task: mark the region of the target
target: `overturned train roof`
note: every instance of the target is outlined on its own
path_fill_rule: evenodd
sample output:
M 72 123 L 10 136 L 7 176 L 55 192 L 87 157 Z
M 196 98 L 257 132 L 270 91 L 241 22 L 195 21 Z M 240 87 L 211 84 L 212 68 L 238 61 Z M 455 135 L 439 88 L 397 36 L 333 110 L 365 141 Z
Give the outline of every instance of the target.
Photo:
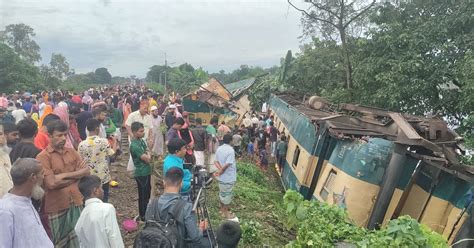
M 319 96 L 312 96 L 307 98 L 289 94 L 280 94 L 276 96 L 310 119 L 317 128 L 326 127 L 331 136 L 338 138 L 359 138 L 364 136 L 381 137 L 399 144 L 407 146 L 406 154 L 438 168 L 471 183 L 474 183 L 474 167 L 460 164 L 459 155 L 466 153 L 462 143 L 463 139 L 459 135 L 449 128 L 446 122 L 441 117 L 427 117 L 410 115 L 381 109 L 348 103 L 334 104 Z

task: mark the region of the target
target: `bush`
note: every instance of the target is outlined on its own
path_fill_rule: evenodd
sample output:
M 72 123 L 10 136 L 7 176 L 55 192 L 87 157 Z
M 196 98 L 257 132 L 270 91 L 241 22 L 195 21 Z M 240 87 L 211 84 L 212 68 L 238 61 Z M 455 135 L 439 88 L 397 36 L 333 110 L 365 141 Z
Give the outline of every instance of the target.
M 439 234 L 430 230 L 427 226 L 421 225 L 415 220 L 408 216 L 402 216 L 397 219 L 389 221 L 387 225 L 379 230 L 371 231 L 353 224 L 348 217 L 344 209 L 321 202 L 304 200 L 302 196 L 295 191 L 288 190 L 284 197 L 284 205 L 288 215 L 287 228 L 297 228 L 297 235 L 296 240 L 290 242 L 287 246 L 294 247 L 333 247 L 335 243 L 343 241 L 354 244 L 358 247 L 444 247 L 448 247 L 445 239 Z
M 241 224 L 242 236 L 242 243 L 248 245 L 258 245 L 262 244 L 262 240 L 261 238 L 260 231 L 262 227 L 259 222 L 253 221 L 249 221 Z

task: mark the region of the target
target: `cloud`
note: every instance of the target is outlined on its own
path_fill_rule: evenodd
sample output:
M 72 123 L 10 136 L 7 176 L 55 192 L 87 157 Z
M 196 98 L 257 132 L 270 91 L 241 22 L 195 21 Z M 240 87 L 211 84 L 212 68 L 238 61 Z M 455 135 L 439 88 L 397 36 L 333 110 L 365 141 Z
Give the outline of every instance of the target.
M 240 1 L 235 0 L 161 1 L 134 1 L 98 0 L 76 1 L 72 0 L 22 1 L 0 0 L 0 28 L 12 23 L 24 23 L 33 27 L 37 35 L 35 39 L 40 46 L 44 64 L 48 63 L 52 52 L 61 53 L 66 56 L 72 68 L 79 72 L 87 72 L 103 66 L 107 67 L 113 75 L 127 76 L 133 74 L 143 77 L 151 65 L 164 63 L 165 51 L 170 62 L 178 64 L 187 62 L 196 67 L 202 66 L 206 70 L 213 72 L 223 69 L 227 71 L 238 68 L 242 64 L 267 67 L 278 64 L 288 49 L 297 50 L 299 45 L 298 37 L 301 33 L 299 13 L 289 8 L 285 0 L 261 1 L 254 0 Z

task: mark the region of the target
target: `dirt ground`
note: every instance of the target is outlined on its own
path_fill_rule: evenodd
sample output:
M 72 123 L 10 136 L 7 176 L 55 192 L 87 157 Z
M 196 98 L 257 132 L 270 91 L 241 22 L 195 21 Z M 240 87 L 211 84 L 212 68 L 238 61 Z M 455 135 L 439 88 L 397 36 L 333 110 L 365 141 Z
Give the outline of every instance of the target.
M 122 151 L 124 152 L 119 160 L 113 163 L 110 169 L 112 175 L 112 179 L 120 184 L 116 187 L 111 187 L 110 190 L 109 202 L 115 206 L 122 235 L 126 247 L 132 247 L 137 231 L 129 233 L 122 228 L 123 221 L 127 219 L 132 219 L 138 215 L 138 194 L 136 182 L 133 177 L 133 174 L 127 171 L 126 169 L 129 157 L 128 141 L 126 137 L 126 131 L 123 131 L 122 144 Z M 158 182 L 156 187 L 151 188 L 155 191 L 154 195 L 158 195 L 163 186 Z M 159 161 L 157 158 L 154 163 L 156 166 L 157 171 L 159 171 Z M 154 181 L 158 181 L 155 177 Z M 158 186 L 161 189 L 157 189 Z M 154 174 L 157 176 L 162 176 Z

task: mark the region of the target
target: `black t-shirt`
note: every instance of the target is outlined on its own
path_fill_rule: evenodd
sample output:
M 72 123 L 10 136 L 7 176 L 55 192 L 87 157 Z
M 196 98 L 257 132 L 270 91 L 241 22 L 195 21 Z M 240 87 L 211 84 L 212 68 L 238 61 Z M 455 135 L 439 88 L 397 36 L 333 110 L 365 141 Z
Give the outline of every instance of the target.
M 276 127 L 272 126 L 270 128 L 270 140 L 271 142 L 275 142 L 277 141 L 278 129 Z
M 206 142 L 205 144 L 207 133 L 204 127 L 200 126 L 192 130 L 192 133 L 194 141 L 194 150 L 197 151 L 204 151 L 206 147 Z
M 113 95 L 112 97 L 112 101 L 114 108 L 118 108 L 118 104 L 119 100 L 117 96 Z
M 37 155 L 41 152 L 33 143 L 25 142 L 20 142 L 15 145 L 10 153 L 10 157 L 12 165 L 18 158 L 36 158 Z
M 86 121 L 92 118 L 93 118 L 93 116 L 91 112 L 87 111 L 83 111 L 77 115 L 76 119 L 78 131 L 82 140 L 84 140 L 87 138 L 86 131 Z

